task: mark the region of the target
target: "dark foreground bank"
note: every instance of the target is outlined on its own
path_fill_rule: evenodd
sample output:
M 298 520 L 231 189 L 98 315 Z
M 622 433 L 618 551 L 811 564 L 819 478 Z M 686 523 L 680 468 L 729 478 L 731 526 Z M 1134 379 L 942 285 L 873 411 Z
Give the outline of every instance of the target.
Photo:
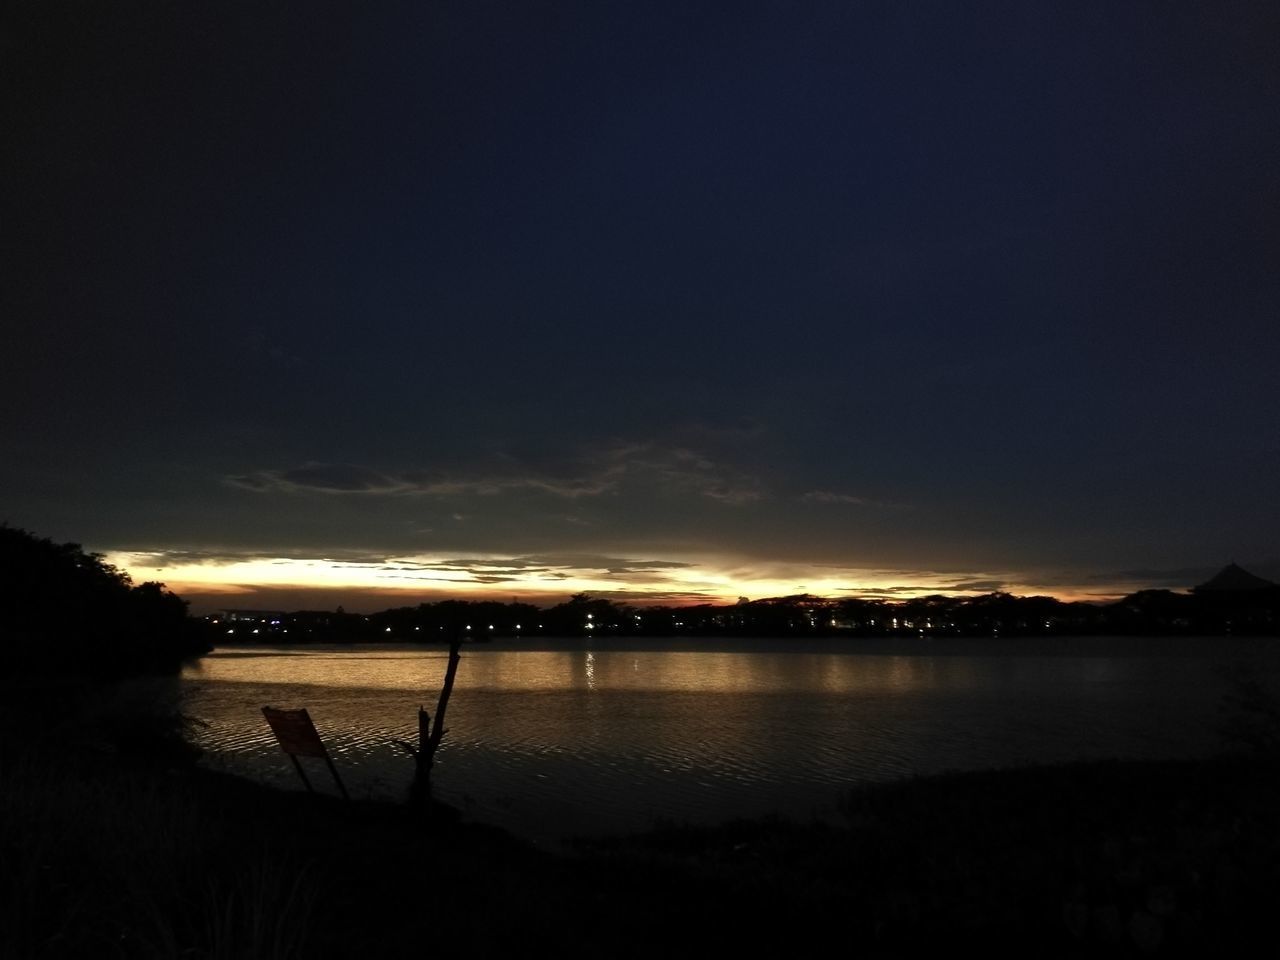
M 1280 886 L 1280 779 L 1273 763 L 1240 757 L 1178 763 L 1098 763 L 945 776 L 861 789 L 847 798 L 844 826 L 763 821 L 704 828 L 668 827 L 629 838 L 583 843 L 572 856 L 549 855 L 495 829 L 460 823 L 447 807 L 424 811 L 277 791 L 193 767 L 175 740 L 168 749 L 114 736 L 62 750 L 57 738 L 15 740 L 11 723 L 0 750 L 1 956 L 12 957 L 291 957 L 510 956 L 545 950 L 553 956 L 699 955 L 729 951 L 893 956 L 970 945 L 1001 953 L 1067 956 L 1194 956 L 1236 949 L 1269 932 Z

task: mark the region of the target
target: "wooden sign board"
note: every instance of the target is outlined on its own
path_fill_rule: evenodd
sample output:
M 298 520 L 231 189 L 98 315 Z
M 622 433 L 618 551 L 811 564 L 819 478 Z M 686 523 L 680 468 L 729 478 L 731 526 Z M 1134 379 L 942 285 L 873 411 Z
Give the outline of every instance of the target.
M 324 758 L 328 756 L 326 749 L 306 709 L 290 710 L 281 710 L 264 706 L 262 710 L 265 717 L 283 750 L 291 755 Z
M 349 799 L 346 789 L 306 709 L 282 710 L 264 706 L 262 711 L 270 727 L 284 751 L 289 755 L 295 769 L 309 792 L 313 792 L 313 787 L 297 757 L 301 756 L 323 759 L 327 766 L 344 799 Z

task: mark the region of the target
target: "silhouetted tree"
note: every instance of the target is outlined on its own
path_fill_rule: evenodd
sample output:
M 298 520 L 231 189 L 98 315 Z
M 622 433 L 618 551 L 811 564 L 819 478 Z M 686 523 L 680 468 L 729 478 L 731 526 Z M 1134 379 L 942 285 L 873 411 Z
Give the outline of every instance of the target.
M 159 583 L 132 584 L 131 578 L 96 554 L 85 553 L 77 543 L 58 543 L 6 525 L 0 525 L 0 632 L 10 666 L 25 670 L 114 674 L 176 669 L 182 659 L 210 649 L 202 625 L 186 617 L 186 603 Z
M 423 807 L 431 800 L 431 774 L 434 764 L 434 757 L 447 730 L 444 726 L 447 708 L 452 692 L 460 659 L 460 648 L 463 642 L 462 635 L 456 632 L 450 638 L 448 662 L 437 704 L 434 722 L 426 708 L 420 705 L 418 713 L 418 741 L 416 745 L 402 740 L 395 741 L 415 760 L 415 773 L 410 790 L 410 802 Z

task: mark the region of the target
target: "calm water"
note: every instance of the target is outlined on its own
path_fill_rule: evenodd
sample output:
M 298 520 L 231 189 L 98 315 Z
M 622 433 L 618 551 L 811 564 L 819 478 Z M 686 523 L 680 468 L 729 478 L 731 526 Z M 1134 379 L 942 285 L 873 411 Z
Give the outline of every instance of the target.
M 777 811 L 791 816 L 830 815 L 841 792 L 853 784 L 949 770 L 1098 757 L 1182 757 L 1215 750 L 1219 703 L 1233 668 L 1280 678 L 1280 643 L 1260 638 L 984 640 L 623 640 L 505 641 L 465 647 L 434 778 L 437 792 L 478 820 L 491 821 L 535 839 L 643 828 L 657 818 L 705 822 Z M 260 706 L 308 707 L 354 796 L 401 797 L 406 791 L 413 764 L 391 741 L 415 738 L 418 703 L 433 711 L 446 661 L 443 648 L 223 649 L 185 670 L 180 684 L 185 712 L 208 723 L 201 735 L 213 765 L 282 786 L 298 787 L 294 772 L 265 726 Z

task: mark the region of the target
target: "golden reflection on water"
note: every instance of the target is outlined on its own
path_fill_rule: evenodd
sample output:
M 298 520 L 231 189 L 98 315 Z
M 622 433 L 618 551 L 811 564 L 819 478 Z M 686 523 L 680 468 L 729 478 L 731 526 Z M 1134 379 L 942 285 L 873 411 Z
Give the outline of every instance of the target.
M 220 650 L 186 666 L 183 672 L 184 679 L 232 683 L 297 684 L 311 686 L 395 690 L 418 690 L 424 685 L 436 684 L 443 677 L 448 653 L 443 647 L 422 651 L 339 649 L 325 648 L 265 648 L 250 650 Z
M 946 685 L 948 689 L 965 689 L 977 682 L 976 668 L 968 659 L 891 655 L 835 656 L 825 653 L 659 650 L 512 650 L 485 646 L 465 648 L 457 683 L 460 688 L 502 691 L 655 691 L 730 694 L 810 691 L 836 695 L 871 691 L 910 694 Z M 194 680 L 237 683 L 299 684 L 309 686 L 420 691 L 438 686 L 448 658 L 443 648 L 391 650 L 263 649 L 250 651 L 219 651 L 186 668 L 184 677 Z
M 1172 756 L 1203 749 L 1218 694 L 1204 657 L 1015 655 L 972 645 L 956 656 L 954 644 L 872 650 L 858 643 L 798 646 L 781 640 L 730 645 L 640 641 L 632 646 L 584 639 L 537 650 L 512 641 L 465 646 L 439 760 L 437 787 L 445 799 L 476 804 L 485 817 L 526 831 L 634 828 L 653 815 L 696 819 L 788 809 L 803 815 L 815 804 L 831 802 L 837 786 L 922 773 L 1101 756 Z M 444 647 L 345 647 L 223 649 L 185 669 L 183 712 L 207 723 L 200 740 L 226 766 L 290 787 L 296 779 L 261 717 L 260 706 L 307 707 L 356 795 L 399 796 L 412 767 L 392 741 L 415 739 L 418 704 L 433 710 L 448 658 Z

